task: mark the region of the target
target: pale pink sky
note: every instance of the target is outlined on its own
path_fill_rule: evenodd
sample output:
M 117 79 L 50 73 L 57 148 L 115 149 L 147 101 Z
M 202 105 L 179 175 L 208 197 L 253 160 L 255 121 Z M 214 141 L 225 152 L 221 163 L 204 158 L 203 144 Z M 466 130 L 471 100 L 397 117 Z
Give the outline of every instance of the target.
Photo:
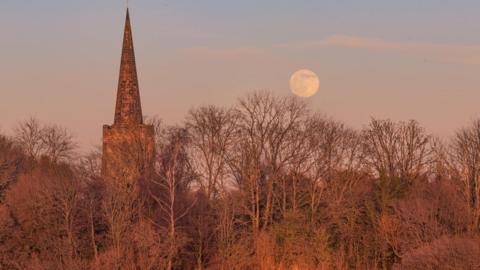
M 480 20 L 477 13 L 480 3 L 471 1 L 425 1 L 419 4 L 412 0 L 389 5 L 372 0 L 361 6 L 350 0 L 341 5 L 338 1 L 299 2 L 295 5 L 287 1 L 271 2 L 271 6 L 248 1 L 231 5 L 207 0 L 203 5 L 190 1 L 144 1 L 134 2 L 131 12 L 143 110 L 145 115 L 157 115 L 168 123 L 181 123 L 189 108 L 206 104 L 229 105 L 253 90 L 266 89 L 280 95 L 289 95 L 288 82 L 290 76 L 296 69 L 307 68 L 317 73 L 321 81 L 321 90 L 308 101 L 312 108 L 357 128 L 367 124 L 371 116 L 399 120 L 415 119 L 436 135 L 447 137 L 479 115 L 480 86 Z M 0 29 L 2 33 L 0 56 L 0 130 L 10 132 L 19 121 L 34 116 L 44 122 L 64 125 L 76 135 L 83 150 L 100 143 L 102 124 L 112 124 L 124 17 L 124 5 L 111 0 L 86 6 L 84 2 L 46 1 L 43 5 L 7 0 L 0 2 Z

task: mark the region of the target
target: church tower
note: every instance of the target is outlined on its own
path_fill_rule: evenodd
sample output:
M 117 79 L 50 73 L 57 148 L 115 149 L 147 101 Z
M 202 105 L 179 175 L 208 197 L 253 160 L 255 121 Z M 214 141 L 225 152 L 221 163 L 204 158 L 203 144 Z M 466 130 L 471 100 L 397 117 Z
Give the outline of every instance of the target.
M 154 146 L 154 126 L 143 124 L 143 119 L 140 98 L 131 26 L 130 21 L 129 10 L 127 9 L 126 19 L 124 31 L 123 44 L 117 93 L 114 120 L 113 125 L 103 125 L 103 145 L 102 168 L 102 174 L 105 179 L 131 182 L 151 175 L 153 168 Z

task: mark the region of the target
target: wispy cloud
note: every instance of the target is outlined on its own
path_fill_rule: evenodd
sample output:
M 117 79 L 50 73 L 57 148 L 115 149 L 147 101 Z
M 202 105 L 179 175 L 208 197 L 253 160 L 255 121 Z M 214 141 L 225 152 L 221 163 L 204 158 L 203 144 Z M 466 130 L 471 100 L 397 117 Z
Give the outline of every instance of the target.
M 391 41 L 379 38 L 365 37 L 342 35 L 334 35 L 322 40 L 305 42 L 293 44 L 283 44 L 278 46 L 283 47 L 288 47 L 300 49 L 318 49 L 328 47 L 338 47 L 376 51 L 385 51 L 400 52 L 420 55 L 427 58 L 431 58 L 442 62 L 466 64 L 480 65 L 480 44 L 449 44 L 435 43 L 413 42 Z
M 380 38 L 340 35 L 333 35 L 321 40 L 317 40 L 300 42 L 294 42 L 274 45 L 273 48 L 279 49 L 302 50 L 317 50 L 334 47 L 361 50 L 395 52 L 413 55 L 433 62 L 452 64 L 475 65 L 480 65 L 480 44 L 456 44 L 438 43 L 416 42 L 392 41 Z M 197 57 L 230 61 L 241 60 L 247 58 L 254 58 L 263 57 L 270 52 L 272 48 L 262 47 L 235 47 L 223 48 L 195 47 L 180 50 L 185 54 L 192 57 Z

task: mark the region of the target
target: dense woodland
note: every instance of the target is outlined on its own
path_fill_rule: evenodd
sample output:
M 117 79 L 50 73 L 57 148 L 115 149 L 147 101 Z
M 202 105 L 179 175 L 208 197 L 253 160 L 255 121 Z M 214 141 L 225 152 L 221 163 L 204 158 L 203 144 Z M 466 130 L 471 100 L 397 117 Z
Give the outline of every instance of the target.
M 397 122 L 373 119 L 359 131 L 312 111 L 303 100 L 291 97 L 277 97 L 268 92 L 256 92 L 242 98 L 231 108 L 207 106 L 192 109 L 180 126 L 166 126 L 158 119 L 147 119 L 156 129 L 155 175 L 147 179 L 109 182 L 101 178 L 101 149 L 86 155 L 78 155 L 74 137 L 62 127 L 46 124 L 34 118 L 21 122 L 10 136 L 0 134 L 0 269 L 220 269 L 224 270 L 251 269 L 480 269 L 480 120 L 468 124 L 449 139 L 442 140 L 431 135 L 415 121 Z

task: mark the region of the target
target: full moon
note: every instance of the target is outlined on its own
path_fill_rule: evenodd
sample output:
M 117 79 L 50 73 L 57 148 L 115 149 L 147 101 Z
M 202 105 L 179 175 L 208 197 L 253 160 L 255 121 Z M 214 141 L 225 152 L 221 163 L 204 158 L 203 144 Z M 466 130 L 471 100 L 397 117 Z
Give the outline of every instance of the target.
M 318 76 L 312 71 L 307 69 L 302 69 L 293 73 L 290 79 L 289 85 L 292 92 L 296 95 L 302 97 L 310 97 L 317 93 L 319 89 L 320 83 Z

